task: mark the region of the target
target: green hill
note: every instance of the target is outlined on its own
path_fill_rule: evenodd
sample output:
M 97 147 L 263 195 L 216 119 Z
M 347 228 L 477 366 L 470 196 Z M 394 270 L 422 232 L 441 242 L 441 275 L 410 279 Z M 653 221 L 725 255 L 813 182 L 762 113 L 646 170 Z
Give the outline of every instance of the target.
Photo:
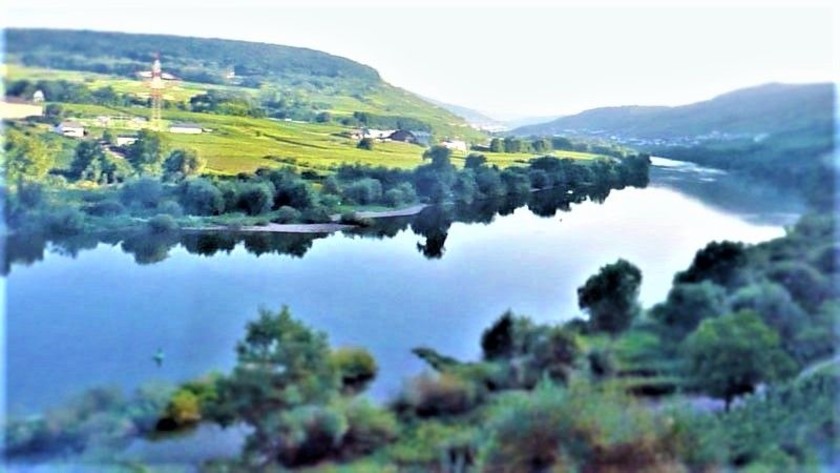
M 458 138 L 483 142 L 483 135 L 469 127 L 463 119 L 408 92 L 383 82 L 375 69 L 341 57 L 310 49 L 240 41 L 160 35 L 68 30 L 10 28 L 5 31 L 6 61 L 25 73 L 10 78 L 27 78 L 26 71 L 50 70 L 79 71 L 136 81 L 137 73 L 148 70 L 156 54 L 160 55 L 164 70 L 188 85 L 199 84 L 226 94 L 247 99 L 252 105 L 264 108 L 268 117 L 313 121 L 317 115 L 326 113 L 346 126 L 368 125 L 373 128 L 394 128 L 393 124 L 408 124 L 407 128 L 425 129 L 440 138 Z M 188 95 L 173 99 L 173 106 L 189 99 Z M 361 124 L 353 115 L 366 114 Z
M 626 138 L 655 139 L 669 139 L 721 133 L 759 135 L 824 126 L 833 120 L 834 89 L 832 84 L 781 84 L 775 83 L 735 91 L 721 95 L 710 100 L 677 107 L 630 106 L 597 108 L 546 123 L 518 128 L 513 133 L 520 135 L 545 135 L 578 133 L 616 135 Z

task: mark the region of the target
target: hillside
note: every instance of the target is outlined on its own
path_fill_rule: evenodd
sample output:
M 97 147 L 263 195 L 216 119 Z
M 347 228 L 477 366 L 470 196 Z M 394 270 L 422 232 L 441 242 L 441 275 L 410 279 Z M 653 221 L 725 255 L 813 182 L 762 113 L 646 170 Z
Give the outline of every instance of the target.
M 156 54 L 160 55 L 164 71 L 177 77 L 181 84 L 191 85 L 196 94 L 178 97 L 176 101 L 188 99 L 209 89 L 218 89 L 229 95 L 240 96 L 267 108 L 269 117 L 314 121 L 316 114 L 327 112 L 353 126 L 354 112 L 365 113 L 372 118 L 370 126 L 377 127 L 377 123 L 405 122 L 433 132 L 436 136 L 478 140 L 483 140 L 482 135 L 469 127 L 463 119 L 410 93 L 384 82 L 375 69 L 344 58 L 309 49 L 252 42 L 164 35 L 134 34 L 91 31 L 11 28 L 6 30 L 7 62 L 25 73 L 9 79 L 39 79 L 35 75 L 27 78 L 26 71 L 62 70 L 96 74 L 117 80 L 137 82 L 137 73 L 148 70 Z
M 834 90 L 831 84 L 768 84 L 734 91 L 709 100 L 688 105 L 675 107 L 630 106 L 597 108 L 546 123 L 518 128 L 512 132 L 518 135 L 587 134 L 615 135 L 625 138 L 652 139 L 673 139 L 721 133 L 733 135 L 758 135 L 821 126 L 832 121 L 834 98 Z

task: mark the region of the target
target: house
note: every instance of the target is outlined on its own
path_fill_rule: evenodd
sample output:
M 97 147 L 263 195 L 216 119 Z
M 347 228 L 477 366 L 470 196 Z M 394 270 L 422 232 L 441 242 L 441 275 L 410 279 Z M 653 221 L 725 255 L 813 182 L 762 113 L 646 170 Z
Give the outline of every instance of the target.
M 405 130 L 397 130 L 388 136 L 389 140 L 415 144 L 419 143 L 418 142 L 417 137 L 411 131 Z
M 130 135 L 117 135 L 115 142 L 116 146 L 121 147 L 130 145 L 137 141 L 138 137 Z
M 200 134 L 204 131 L 200 125 L 193 123 L 173 123 L 169 128 L 169 132 L 173 133 L 188 134 Z
M 15 97 L 4 97 L 0 103 L 0 118 L 5 119 L 21 119 L 36 116 L 43 116 L 44 112 L 43 104 L 28 101 Z
M 368 129 L 363 129 L 363 137 L 368 138 L 377 139 L 381 140 L 386 139 L 393 133 L 398 130 L 390 130 Z
M 43 103 L 45 100 L 45 96 L 42 90 L 39 90 L 41 89 L 35 91 L 31 100 L 35 103 Z
M 440 143 L 442 147 L 443 146 L 451 150 L 456 151 L 461 151 L 465 152 L 468 151 L 469 147 L 466 142 L 459 140 L 447 140 Z
M 85 135 L 85 127 L 81 123 L 72 121 L 65 121 L 56 126 L 54 130 L 55 132 L 67 137 L 79 138 L 83 138 Z

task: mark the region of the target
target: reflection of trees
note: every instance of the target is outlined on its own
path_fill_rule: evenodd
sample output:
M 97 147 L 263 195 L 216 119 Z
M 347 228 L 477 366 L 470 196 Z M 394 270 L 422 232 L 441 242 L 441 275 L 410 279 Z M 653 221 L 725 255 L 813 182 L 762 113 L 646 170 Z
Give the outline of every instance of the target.
M 43 260 L 47 241 L 43 237 L 26 235 L 12 234 L 3 239 L 4 246 L 0 252 L 3 254 L 3 264 L 2 271 L 3 275 L 9 275 L 12 265 L 21 265 L 28 266 L 38 261 Z
M 179 242 L 179 237 L 177 233 L 170 233 L 158 234 L 146 232 L 136 232 L 123 240 L 121 246 L 122 250 L 126 253 L 133 255 L 136 263 L 142 265 L 152 264 L 160 262 L 164 260 L 168 257 L 169 250 Z
M 192 232 L 186 234 L 181 237 L 181 245 L 191 254 L 196 254 L 204 256 L 212 256 L 221 251 L 229 254 L 236 246 L 237 241 L 232 234 L 225 232 Z
M 425 242 L 417 242 L 417 248 L 426 258 L 433 259 L 438 259 L 442 257 L 445 251 L 445 242 L 448 235 L 448 230 L 454 220 L 454 213 L 452 207 L 441 205 L 427 208 L 415 217 L 411 224 L 411 227 L 415 234 L 425 237 Z

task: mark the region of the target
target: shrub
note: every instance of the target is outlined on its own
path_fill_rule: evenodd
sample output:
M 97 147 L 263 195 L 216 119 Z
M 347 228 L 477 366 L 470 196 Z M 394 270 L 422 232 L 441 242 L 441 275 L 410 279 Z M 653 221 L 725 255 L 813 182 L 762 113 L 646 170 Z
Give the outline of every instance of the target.
M 374 203 L 378 201 L 382 198 L 382 186 L 379 180 L 372 178 L 363 178 L 346 185 L 342 190 L 343 197 L 361 205 L 366 205 Z
M 349 348 L 340 348 L 332 352 L 330 356 L 333 365 L 339 374 L 342 382 L 342 386 L 345 391 L 355 393 L 363 391 L 366 387 L 376 376 L 378 371 L 378 367 L 374 358 L 368 351 L 362 348 L 351 347 Z
M 258 215 L 266 212 L 270 210 L 273 204 L 274 198 L 274 194 L 273 189 L 270 189 L 270 184 L 258 183 L 241 184 L 238 195 L 237 207 L 245 212 L 249 215 Z
M 281 430 L 285 435 L 281 435 L 278 453 L 278 461 L 287 466 L 296 466 L 313 464 L 326 458 L 338 450 L 349 428 L 347 419 L 341 412 L 334 408 L 310 405 L 295 408 L 290 411 L 281 414 L 280 422 L 283 426 Z
M 375 141 L 371 138 L 362 138 L 357 144 L 357 148 L 367 150 L 373 150 Z
M 339 222 L 346 225 L 351 225 L 363 227 L 368 227 L 374 225 L 373 219 L 359 216 L 356 212 L 346 212 L 340 216 Z
M 293 208 L 288 206 L 281 206 L 276 212 L 274 217 L 273 222 L 280 224 L 287 224 L 295 222 L 300 218 L 300 212 Z
M 445 373 L 437 375 L 425 373 L 414 378 L 409 384 L 403 400 L 408 408 L 421 417 L 429 417 L 445 415 L 455 415 L 467 412 L 477 406 L 480 401 L 480 395 L 478 387 L 473 383 L 451 374 Z
M 221 213 L 225 210 L 225 200 L 222 191 L 211 182 L 205 179 L 195 178 L 186 181 L 179 186 L 178 191 L 179 200 L 181 204 L 188 213 L 194 215 L 217 215 Z
M 184 213 L 183 209 L 180 204 L 172 200 L 166 200 L 159 203 L 156 210 L 158 214 L 162 214 L 169 215 L 173 217 L 181 217 Z
M 312 207 L 305 210 L 301 213 L 301 220 L 305 223 L 327 223 L 331 222 L 331 217 L 327 209 L 321 206 L 315 206 L 317 207 Z
M 399 432 L 399 425 L 393 413 L 375 406 L 365 399 L 359 399 L 351 402 L 343 409 L 347 420 L 348 429 L 344 437 L 341 450 L 342 456 L 349 456 L 353 457 L 368 454 L 381 447 L 395 440 Z
M 167 214 L 158 214 L 148 220 L 147 225 L 151 232 L 157 234 L 169 233 L 178 229 L 178 224 L 172 216 Z
M 201 416 L 199 399 L 193 392 L 183 389 L 179 389 L 172 397 L 166 409 L 166 417 L 174 421 L 177 426 L 184 426 L 194 424 L 201 420 Z
M 155 208 L 163 195 L 163 188 L 161 184 L 158 180 L 151 178 L 141 178 L 126 183 L 121 190 L 121 200 L 127 205 L 137 205 L 144 208 Z

